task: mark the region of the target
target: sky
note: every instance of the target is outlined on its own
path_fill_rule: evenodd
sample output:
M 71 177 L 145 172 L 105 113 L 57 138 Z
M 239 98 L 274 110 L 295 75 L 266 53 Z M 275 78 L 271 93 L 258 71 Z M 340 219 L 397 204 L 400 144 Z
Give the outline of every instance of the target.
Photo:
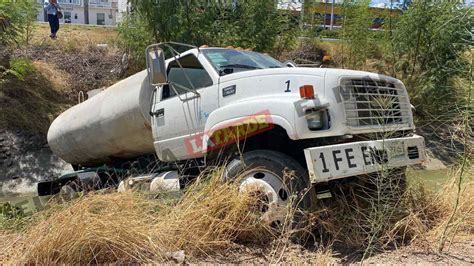
M 384 6 L 382 5 L 390 6 L 390 1 L 388 0 L 372 0 L 371 6 Z M 401 1 L 393 1 L 393 4 L 396 5 L 401 3 Z

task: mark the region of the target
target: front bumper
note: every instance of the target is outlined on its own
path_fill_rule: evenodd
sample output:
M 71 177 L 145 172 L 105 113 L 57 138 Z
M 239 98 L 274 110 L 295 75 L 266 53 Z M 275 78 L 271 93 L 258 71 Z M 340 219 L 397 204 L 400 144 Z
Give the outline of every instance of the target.
M 341 178 L 366 174 L 401 167 L 418 164 L 422 163 L 425 159 L 425 151 L 424 138 L 417 135 L 410 137 L 388 139 L 356 142 L 309 148 L 304 150 L 310 178 L 312 183 L 319 183 Z

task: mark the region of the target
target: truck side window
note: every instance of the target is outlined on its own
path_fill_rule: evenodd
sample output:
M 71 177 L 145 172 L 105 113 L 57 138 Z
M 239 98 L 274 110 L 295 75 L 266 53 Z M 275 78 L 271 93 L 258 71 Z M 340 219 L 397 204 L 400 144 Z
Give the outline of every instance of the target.
M 176 60 L 171 62 L 168 67 L 168 80 L 190 89 L 194 88 L 198 89 L 210 86 L 213 84 L 212 79 L 203 67 L 195 56 L 191 54 L 178 59 L 182 67 L 182 69 Z M 162 99 L 170 98 L 176 95 L 175 91 L 169 87 L 171 86 L 166 84 L 163 89 Z M 179 94 L 183 94 L 187 92 L 187 91 L 175 85 L 175 88 Z M 185 75 L 186 73 L 193 86 L 189 83 Z

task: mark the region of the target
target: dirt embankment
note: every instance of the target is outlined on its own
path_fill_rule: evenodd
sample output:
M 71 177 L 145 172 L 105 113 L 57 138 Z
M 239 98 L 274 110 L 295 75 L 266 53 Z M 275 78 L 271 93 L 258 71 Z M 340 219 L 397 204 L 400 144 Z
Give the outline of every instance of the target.
M 19 58 L 27 59 L 33 70 L 22 79 L 12 74 L 6 74 L 0 81 L 0 182 L 9 180 L 8 185 L 3 183 L 2 191 L 9 190 L 26 179 L 28 183 L 56 175 L 67 165 L 52 154 L 47 145 L 46 134 L 50 124 L 55 117 L 78 101 L 78 93 L 109 86 L 124 77 L 128 62 L 122 51 L 107 42 L 116 37 L 116 30 L 98 28 L 91 31 L 89 28 L 69 27 L 63 28 L 60 37 L 57 41 L 47 40 L 47 34 L 43 35 L 46 27 L 40 26 L 37 36 L 28 47 L 19 48 L 10 48 L 0 51 L 0 63 L 4 69 L 9 69 L 11 61 Z

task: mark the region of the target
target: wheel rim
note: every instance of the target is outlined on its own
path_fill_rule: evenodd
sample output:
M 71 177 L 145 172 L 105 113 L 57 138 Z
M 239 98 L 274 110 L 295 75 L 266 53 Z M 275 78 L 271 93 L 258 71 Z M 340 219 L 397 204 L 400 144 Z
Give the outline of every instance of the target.
M 286 218 L 288 212 L 287 207 L 289 200 L 290 192 L 280 177 L 274 173 L 266 170 L 254 170 L 245 174 L 238 190 L 243 193 L 248 193 L 255 197 L 257 201 L 251 208 L 262 213 L 261 219 L 266 223 L 274 227 L 283 224 Z

